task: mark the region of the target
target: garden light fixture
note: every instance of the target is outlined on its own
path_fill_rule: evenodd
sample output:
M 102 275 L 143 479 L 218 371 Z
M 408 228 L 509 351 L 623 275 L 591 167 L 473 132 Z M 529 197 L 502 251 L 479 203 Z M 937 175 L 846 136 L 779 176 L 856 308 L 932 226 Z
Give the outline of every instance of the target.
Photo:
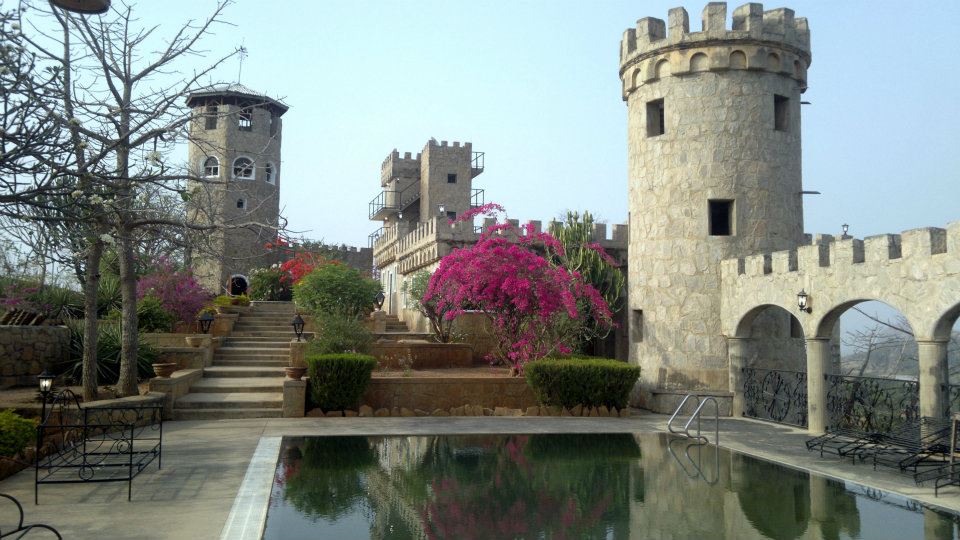
M 303 319 L 299 313 L 295 315 L 295 316 L 291 323 L 293 327 L 297 337 L 297 342 L 301 341 L 302 336 L 305 323 Z
M 201 332 L 205 334 L 209 332 L 211 325 L 214 320 L 213 314 L 208 311 L 204 311 L 199 317 L 198 320 Z
M 802 289 L 797 295 L 797 303 L 798 307 L 802 312 L 811 313 L 812 311 L 808 304 L 808 294 Z
M 46 407 L 49 395 L 52 391 L 55 376 L 44 369 L 44 371 L 38 376 L 39 390 L 42 397 L 42 402 L 41 423 L 46 421 Z
M 384 291 L 380 290 L 374 299 L 375 304 L 378 311 L 382 310 L 383 305 L 385 300 L 385 296 Z
M 105 13 L 110 8 L 111 0 L 50 0 L 51 4 L 64 10 L 84 15 L 99 14 Z

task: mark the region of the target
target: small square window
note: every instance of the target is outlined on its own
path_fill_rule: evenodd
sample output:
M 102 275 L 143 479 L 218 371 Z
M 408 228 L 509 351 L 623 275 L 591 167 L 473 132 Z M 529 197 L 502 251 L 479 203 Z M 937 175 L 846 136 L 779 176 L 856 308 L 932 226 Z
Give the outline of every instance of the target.
M 637 309 L 633 309 L 632 314 L 630 336 L 631 341 L 635 343 L 642 342 L 643 340 L 643 310 Z
M 774 129 L 778 131 L 787 131 L 789 127 L 789 98 L 779 95 L 774 95 Z
M 236 207 L 239 209 L 245 209 L 246 205 L 245 203 L 245 199 L 240 198 L 242 199 L 238 199 L 236 203 Z
M 212 130 L 217 128 L 218 106 L 207 106 L 205 113 L 205 130 Z
M 457 176 L 455 173 L 451 173 L 447 175 L 447 182 L 450 184 L 455 184 L 457 181 Z
M 253 115 L 251 111 L 241 111 L 238 115 L 238 124 L 239 130 L 244 131 L 252 131 Z
M 714 236 L 729 236 L 733 235 L 733 200 L 708 200 L 709 226 L 709 235 Z
M 648 102 L 646 107 L 647 119 L 647 136 L 650 137 L 662 135 L 665 133 L 665 107 L 663 99 L 659 99 Z
M 447 210 L 446 215 L 449 221 L 455 221 L 457 217 L 457 213 L 454 211 L 448 211 Z

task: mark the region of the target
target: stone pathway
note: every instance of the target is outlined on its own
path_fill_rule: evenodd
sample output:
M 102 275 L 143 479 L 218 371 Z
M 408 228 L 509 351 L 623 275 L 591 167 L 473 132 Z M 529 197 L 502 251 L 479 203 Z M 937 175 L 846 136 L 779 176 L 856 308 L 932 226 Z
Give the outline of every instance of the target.
M 215 353 L 212 367 L 204 368 L 204 378 L 191 387 L 190 393 L 178 399 L 174 406 L 174 418 L 178 420 L 200 420 L 250 418 L 280 418 L 282 413 L 284 369 L 289 363 L 290 340 L 295 336 L 290 323 L 296 312 L 292 302 L 253 302 L 250 311 L 240 315 L 232 333 Z

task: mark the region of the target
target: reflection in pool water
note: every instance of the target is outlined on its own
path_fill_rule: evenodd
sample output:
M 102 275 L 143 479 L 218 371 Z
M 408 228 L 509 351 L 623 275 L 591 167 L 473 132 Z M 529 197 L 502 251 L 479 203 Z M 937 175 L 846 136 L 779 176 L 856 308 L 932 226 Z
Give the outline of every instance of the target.
M 332 538 L 460 539 L 539 538 L 562 539 L 800 539 L 957 539 L 953 516 L 922 508 L 917 503 L 720 449 L 696 446 L 658 434 L 564 434 L 388 437 L 327 437 L 285 438 L 278 466 L 264 535 L 266 539 Z

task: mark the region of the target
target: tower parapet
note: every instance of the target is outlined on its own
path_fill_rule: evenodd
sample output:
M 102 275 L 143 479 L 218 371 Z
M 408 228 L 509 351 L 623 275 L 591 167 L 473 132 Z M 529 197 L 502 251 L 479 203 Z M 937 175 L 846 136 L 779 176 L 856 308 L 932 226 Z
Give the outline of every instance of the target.
M 723 2 L 708 3 L 702 13 L 702 31 L 691 33 L 688 12 L 682 7 L 670 9 L 667 22 L 659 18 L 647 17 L 638 20 L 636 27 L 625 31 L 621 42 L 620 67 L 624 100 L 637 87 L 667 76 L 684 75 L 699 71 L 716 71 L 732 69 L 756 70 L 777 73 L 794 78 L 805 88 L 807 69 L 812 61 L 809 27 L 806 18 L 794 16 L 793 10 L 782 8 L 764 11 L 761 3 L 749 3 L 736 8 L 733 13 L 733 27 L 729 31 L 726 27 L 727 4 Z

